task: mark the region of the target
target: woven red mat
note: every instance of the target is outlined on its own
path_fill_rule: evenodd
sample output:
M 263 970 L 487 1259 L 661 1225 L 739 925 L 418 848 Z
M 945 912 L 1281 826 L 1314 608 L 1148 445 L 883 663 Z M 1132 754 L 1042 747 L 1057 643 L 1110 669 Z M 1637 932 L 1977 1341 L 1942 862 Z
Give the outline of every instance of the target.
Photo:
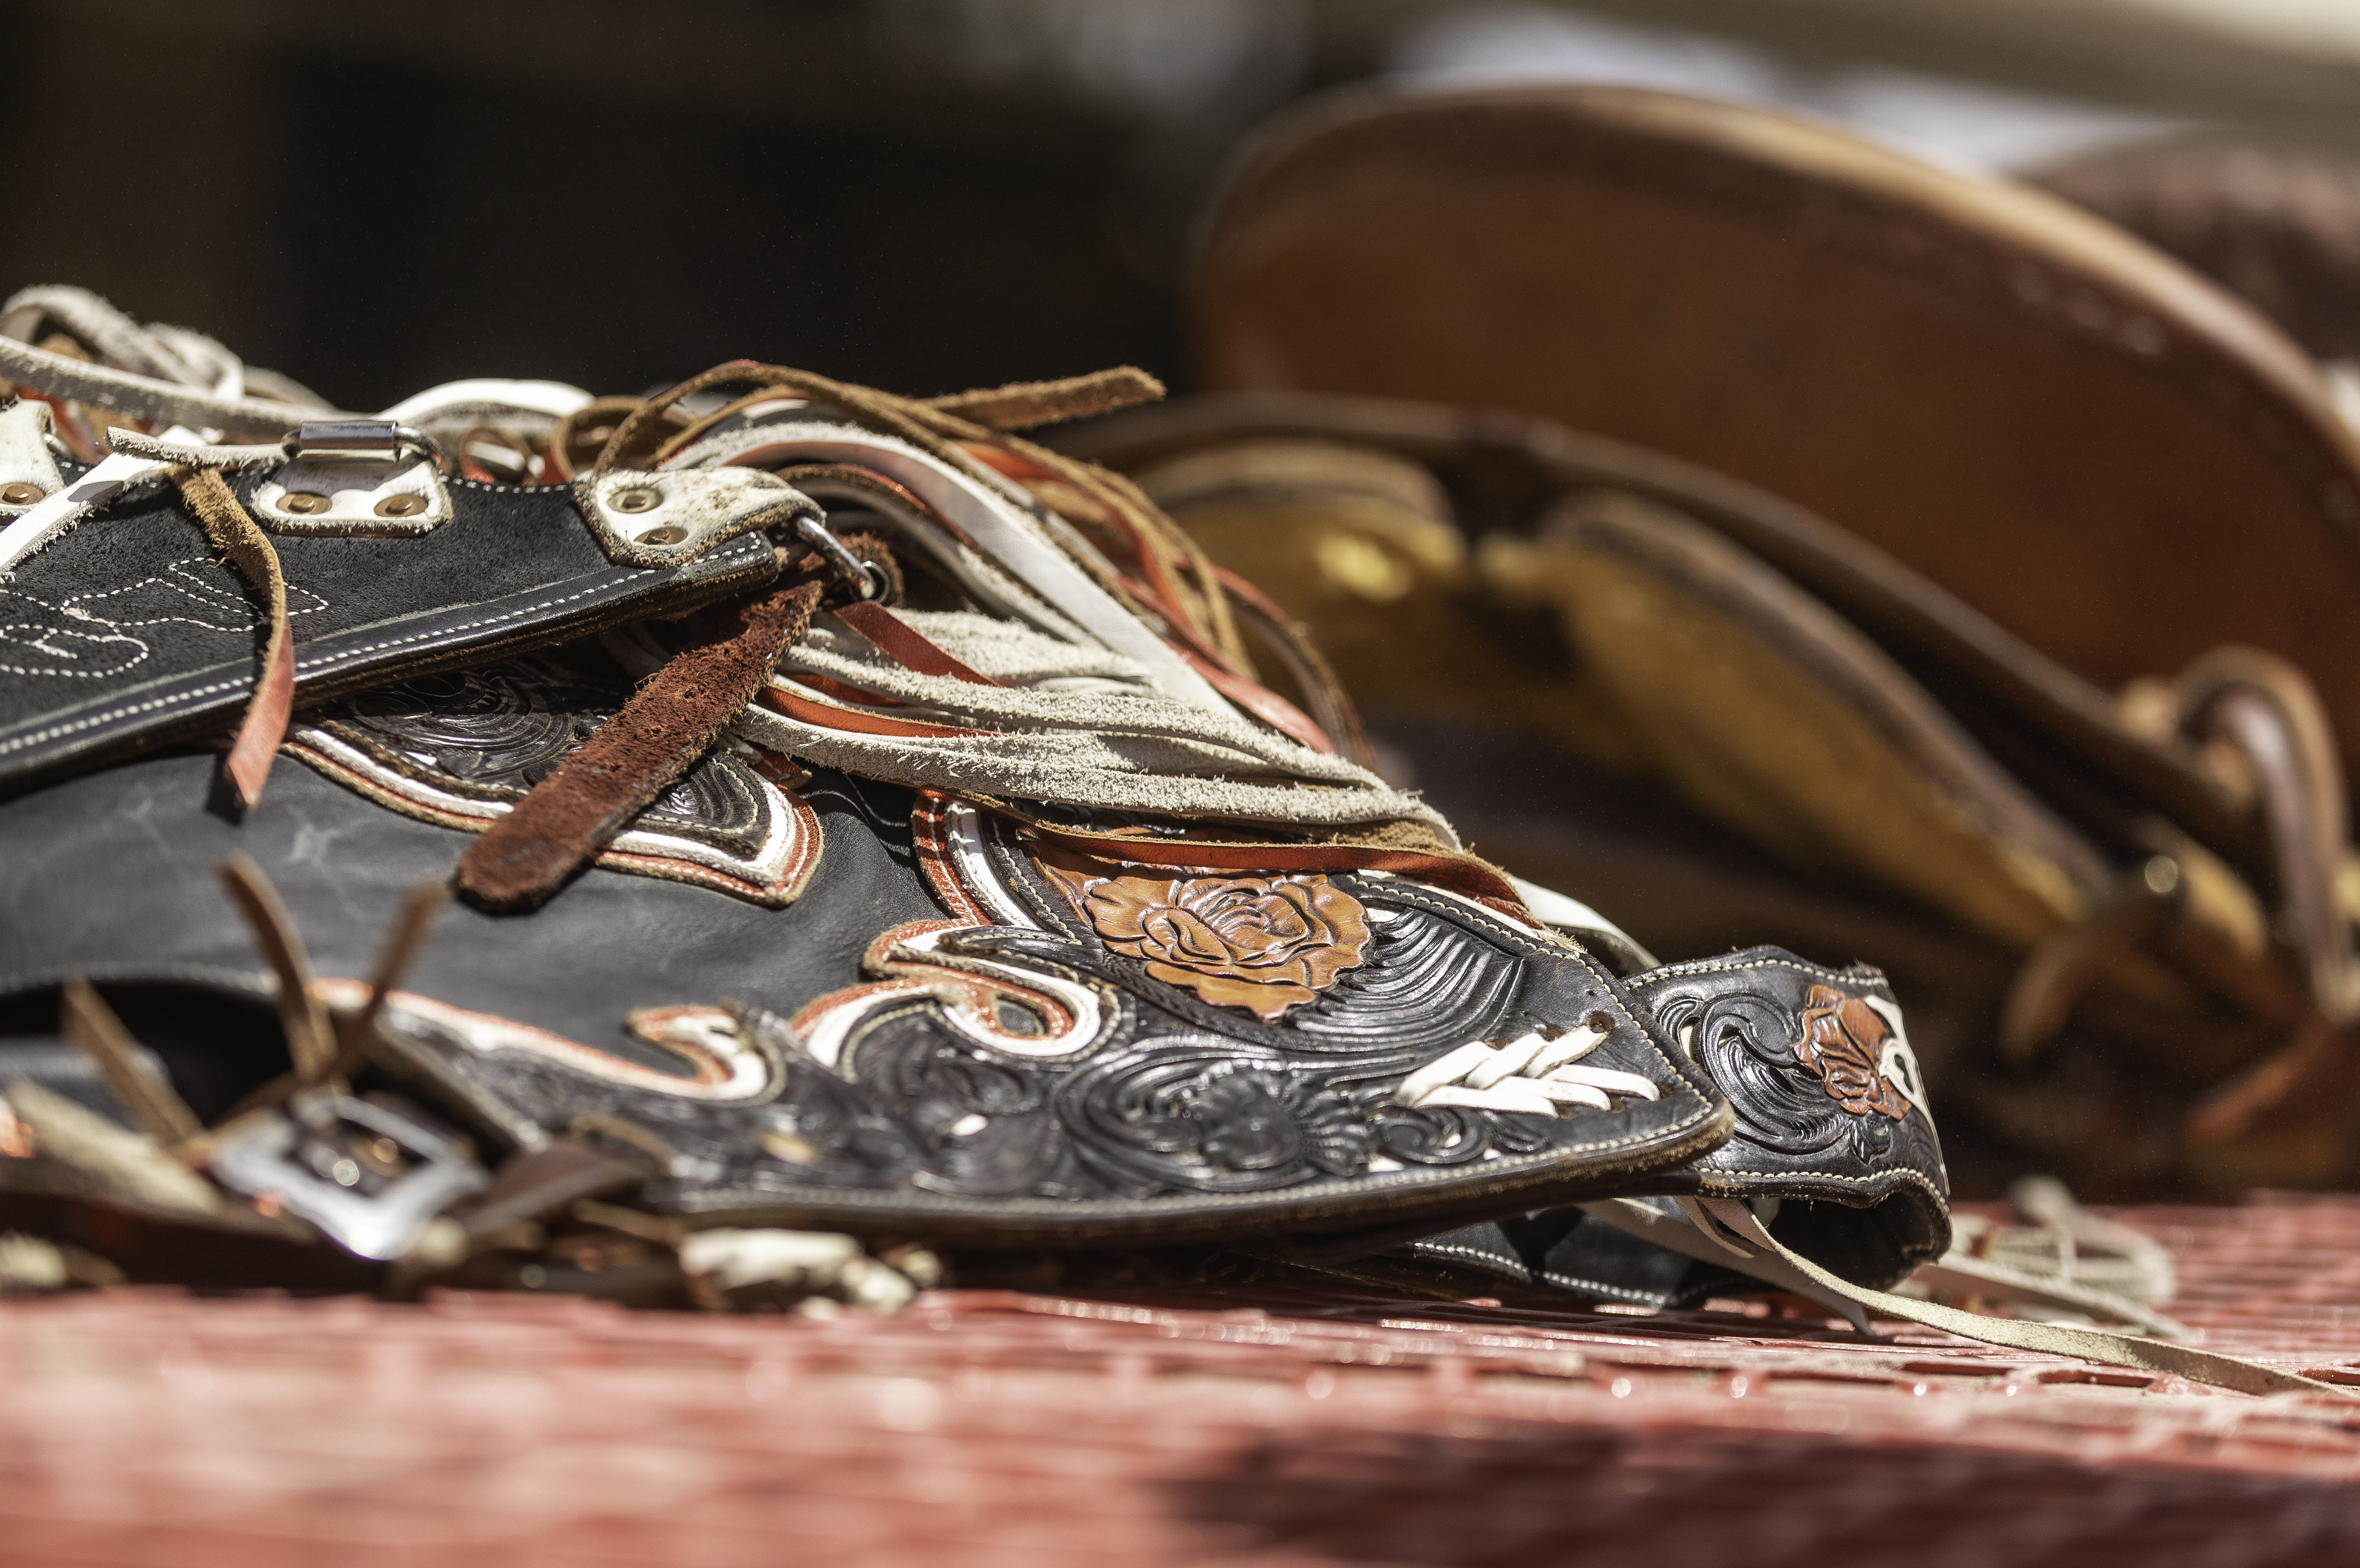
M 560 1565 L 868 1563 L 1633 1564 L 2119 1564 L 2155 1568 L 2360 1561 L 2360 1403 L 2300 1394 L 2260 1399 L 1905 1332 L 1874 1343 L 1817 1321 L 1727 1313 L 1546 1313 L 1334 1295 L 1096 1299 L 947 1290 L 893 1319 L 705 1316 L 628 1311 L 577 1300 L 476 1295 L 406 1307 L 355 1300 L 213 1299 L 137 1288 L 0 1306 L 0 1561 L 14 1565 Z M 2174 1250 L 2184 1281 L 2175 1310 L 2212 1345 L 2305 1370 L 2360 1362 L 2360 1199 L 2271 1196 L 2234 1207 L 2112 1210 Z

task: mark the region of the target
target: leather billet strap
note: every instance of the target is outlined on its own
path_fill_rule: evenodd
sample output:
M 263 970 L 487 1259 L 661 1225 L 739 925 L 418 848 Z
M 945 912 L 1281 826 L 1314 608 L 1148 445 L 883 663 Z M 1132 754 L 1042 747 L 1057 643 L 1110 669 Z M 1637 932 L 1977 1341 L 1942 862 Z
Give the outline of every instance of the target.
M 183 499 L 203 524 L 208 537 L 264 597 L 267 632 L 252 697 L 227 756 L 225 770 L 248 809 L 257 802 L 291 714 L 295 685 L 292 641 L 289 626 L 287 587 L 276 550 L 216 471 L 180 470 L 175 479 Z
M 858 600 L 839 606 L 833 613 L 869 642 L 903 667 L 922 674 L 944 676 L 979 685 L 1000 685 L 1000 682 L 978 673 L 921 634 L 880 602 Z

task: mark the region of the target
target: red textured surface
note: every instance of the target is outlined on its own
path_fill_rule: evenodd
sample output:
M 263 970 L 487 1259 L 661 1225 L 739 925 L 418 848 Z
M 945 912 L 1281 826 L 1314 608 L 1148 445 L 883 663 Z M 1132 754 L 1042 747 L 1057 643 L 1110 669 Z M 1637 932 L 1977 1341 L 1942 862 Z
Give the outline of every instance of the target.
M 2132 1564 L 2153 1568 L 2360 1561 L 2360 1400 L 2228 1395 L 1911 1332 L 1877 1346 L 1805 1322 L 1718 1314 L 1548 1314 L 1338 1297 L 1129 1302 L 947 1291 L 891 1320 L 636 1314 L 577 1301 L 473 1296 L 416 1307 L 122 1292 L 0 1307 L 0 1560 L 15 1564 L 303 1565 L 952 1563 L 1551 1564 Z M 2360 1361 L 2360 1199 L 2269 1198 L 2237 1208 L 2116 1211 L 2173 1248 L 2184 1274 L 2178 1311 L 2213 1344 L 2302 1369 Z

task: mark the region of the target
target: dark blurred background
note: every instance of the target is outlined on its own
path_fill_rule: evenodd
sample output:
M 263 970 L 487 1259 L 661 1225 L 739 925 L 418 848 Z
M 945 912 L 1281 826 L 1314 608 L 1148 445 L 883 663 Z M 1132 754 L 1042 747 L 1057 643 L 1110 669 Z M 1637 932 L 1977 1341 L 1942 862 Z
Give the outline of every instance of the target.
M 2300 0 L 1666 0 L 1580 7 L 1392 0 L 442 0 L 367 5 L 285 0 L 17 0 L 5 5 L 10 141 L 0 176 L 0 280 L 92 286 L 137 316 L 194 326 L 350 408 L 377 408 L 430 383 L 470 374 L 553 377 L 603 391 L 633 391 L 738 355 L 768 358 L 920 394 L 1133 361 L 1186 385 L 1181 309 L 1191 220 L 1247 127 L 1287 99 L 1336 83 L 1398 73 L 1639 81 L 1789 104 L 1962 164 L 2014 170 L 2137 136 L 2205 128 L 2338 150 L 2360 148 L 2360 6 Z

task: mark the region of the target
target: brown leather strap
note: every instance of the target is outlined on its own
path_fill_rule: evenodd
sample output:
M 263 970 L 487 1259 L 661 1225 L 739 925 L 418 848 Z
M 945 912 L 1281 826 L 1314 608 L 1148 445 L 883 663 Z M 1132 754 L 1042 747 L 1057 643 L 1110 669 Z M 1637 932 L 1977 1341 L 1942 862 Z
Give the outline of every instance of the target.
M 1308 715 L 1267 687 L 1213 663 L 1185 644 L 1179 649 L 1185 661 L 1225 696 L 1273 729 L 1317 751 L 1331 755 L 1338 754 L 1335 742 Z
M 951 677 L 975 685 L 999 686 L 1004 684 L 972 669 L 908 625 L 884 605 L 871 601 L 855 601 L 834 611 L 837 618 L 901 666 L 920 674 Z
M 246 807 L 251 808 L 257 801 L 277 751 L 285 737 L 294 694 L 294 672 L 285 581 L 279 558 L 269 538 L 255 524 L 217 470 L 180 470 L 174 476 L 181 495 L 214 544 L 266 598 L 268 631 L 253 695 L 228 756 L 225 769 Z
M 727 620 L 708 614 L 701 633 L 642 685 L 614 717 L 469 848 L 456 870 L 459 889 L 484 906 L 503 910 L 530 909 L 546 901 L 711 748 L 727 723 L 761 690 L 779 657 L 805 630 L 822 595 L 822 583 L 806 580 L 744 603 Z

